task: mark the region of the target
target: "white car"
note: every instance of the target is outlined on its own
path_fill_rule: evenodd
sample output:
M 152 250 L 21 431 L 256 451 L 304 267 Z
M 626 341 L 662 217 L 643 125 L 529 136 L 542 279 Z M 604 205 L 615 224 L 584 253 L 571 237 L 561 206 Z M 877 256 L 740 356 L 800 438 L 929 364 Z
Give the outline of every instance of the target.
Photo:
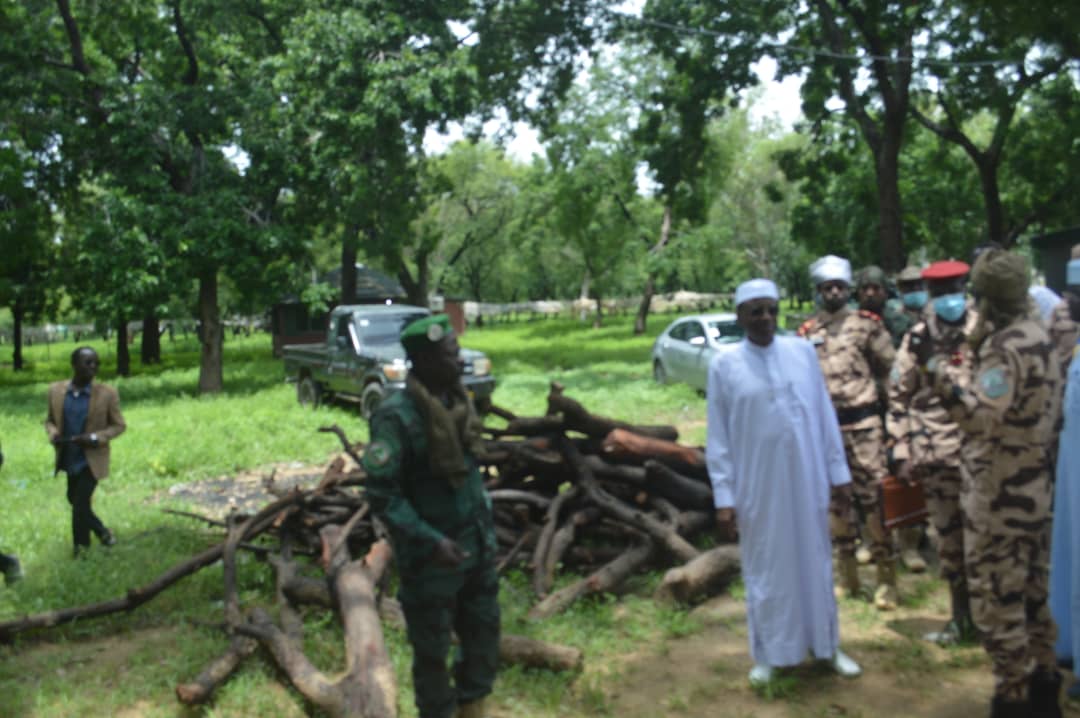
M 653 375 L 657 383 L 684 382 L 704 393 L 706 387 L 708 365 L 713 356 L 738 344 L 744 336 L 744 331 L 736 322 L 736 315 L 732 313 L 716 313 L 683 317 L 670 324 L 658 337 L 653 345 L 652 354 Z

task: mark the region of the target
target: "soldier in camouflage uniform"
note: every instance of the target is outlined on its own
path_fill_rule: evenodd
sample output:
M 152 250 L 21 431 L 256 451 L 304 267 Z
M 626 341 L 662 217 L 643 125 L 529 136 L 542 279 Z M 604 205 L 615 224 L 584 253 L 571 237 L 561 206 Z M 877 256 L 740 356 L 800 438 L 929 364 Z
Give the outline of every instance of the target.
M 972 356 L 966 340 L 976 322 L 976 311 L 965 302 L 959 304 L 959 313 L 952 305 L 951 298 L 963 295 L 965 278 L 970 268 L 965 262 L 943 261 L 931 264 L 922 274 L 934 299 L 950 298 L 934 305 L 904 338 L 893 366 L 889 388 L 889 431 L 895 475 L 905 482 L 919 481 L 923 485 L 930 517 L 937 533 L 941 573 L 950 586 L 952 618 L 943 631 L 928 635 L 929 640 L 946 643 L 974 639 L 974 625 L 971 618 L 964 564 L 963 520 L 960 503 L 963 434 L 944 407 L 917 356 L 928 352 L 949 357 L 950 363 L 963 371 L 970 367 Z
M 495 559 L 496 546 L 490 499 L 485 490 L 476 458 L 480 450 L 480 423 L 460 383 L 459 347 L 446 315 L 437 315 L 408 324 L 400 338 L 413 364 L 404 390 L 388 396 L 371 419 L 371 441 L 363 457 L 368 496 L 376 516 L 388 527 L 400 577 L 399 596 L 407 624 L 408 637 L 414 651 L 413 672 L 416 704 L 421 718 L 482 718 L 485 698 L 491 692 L 496 674 L 500 628 Z M 455 657 L 453 688 L 447 668 L 452 628 L 462 641 Z
M 901 313 L 894 321 L 895 330 L 893 332 L 894 345 L 898 348 L 904 335 L 917 323 L 922 319 L 923 311 L 928 301 L 928 293 L 922 275 L 922 270 L 918 267 L 909 265 L 898 274 L 896 279 L 898 291 L 900 295 Z
M 1057 359 L 1044 327 L 1030 315 L 1028 297 L 1028 265 L 1022 257 L 999 249 L 988 249 L 979 255 L 972 271 L 971 288 L 977 300 L 979 318 L 968 339 L 975 352 L 972 367 L 954 366 L 947 355 L 935 355 L 925 364 L 944 407 L 964 432 L 961 501 L 963 507 L 965 564 L 973 617 L 992 661 L 996 685 L 990 714 L 993 718 L 1061 716 L 1058 698 L 1061 682 L 1054 655 L 1055 627 L 1047 605 L 1052 482 L 1048 469 L 1047 449 L 1057 404 Z
M 875 595 L 875 605 L 884 611 L 895 608 L 898 598 L 896 583 L 896 558 L 893 546 L 882 525 L 878 497 L 880 482 L 887 474 L 882 415 L 883 411 L 878 382 L 887 380 L 893 361 L 894 351 L 888 332 L 879 316 L 871 312 L 849 309 L 851 274 L 848 260 L 829 255 L 811 265 L 811 277 L 821 297 L 822 309 L 799 328 L 798 333 L 814 344 L 838 418 L 853 479 L 856 506 L 841 515 L 837 501 L 832 504 L 833 534 L 842 582 L 849 595 L 860 594 L 860 582 L 855 554 L 859 511 L 864 521 L 864 534 L 870 544 L 871 557 L 877 565 L 878 586 Z

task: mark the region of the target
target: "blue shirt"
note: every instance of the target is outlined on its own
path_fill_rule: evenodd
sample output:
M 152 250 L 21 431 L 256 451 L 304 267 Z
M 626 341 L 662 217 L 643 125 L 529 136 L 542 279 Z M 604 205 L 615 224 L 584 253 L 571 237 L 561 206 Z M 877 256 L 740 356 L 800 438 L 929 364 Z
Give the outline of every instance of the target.
M 63 409 L 63 438 L 68 439 L 84 432 L 89 406 L 91 390 L 91 385 L 80 388 L 70 383 L 65 394 Z M 83 448 L 74 443 L 64 443 L 61 467 L 71 476 L 77 474 L 87 467 L 88 463 Z

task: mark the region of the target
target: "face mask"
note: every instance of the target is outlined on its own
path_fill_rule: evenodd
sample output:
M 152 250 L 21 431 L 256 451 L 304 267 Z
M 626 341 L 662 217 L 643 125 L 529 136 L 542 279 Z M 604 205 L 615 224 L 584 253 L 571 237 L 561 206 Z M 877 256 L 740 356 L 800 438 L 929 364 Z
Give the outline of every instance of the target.
M 924 307 L 928 300 L 928 292 L 925 290 L 916 290 L 918 291 L 907 292 L 902 295 L 902 301 L 904 306 L 911 309 L 920 309 Z
M 933 306 L 936 313 L 940 318 L 948 322 L 956 322 L 963 316 L 966 308 L 966 301 L 963 293 L 955 293 L 937 297 L 933 301 Z

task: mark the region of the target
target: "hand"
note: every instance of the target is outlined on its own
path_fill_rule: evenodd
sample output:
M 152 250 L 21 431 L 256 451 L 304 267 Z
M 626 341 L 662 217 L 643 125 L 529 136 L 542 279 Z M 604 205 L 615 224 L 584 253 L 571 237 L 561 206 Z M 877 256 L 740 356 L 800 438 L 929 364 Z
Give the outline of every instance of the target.
M 738 541 L 738 529 L 734 509 L 730 507 L 716 509 L 715 517 L 717 532 L 720 540 L 727 542 L 733 542 Z
M 909 345 L 910 350 L 914 356 L 918 365 L 924 368 L 934 353 L 933 343 L 927 331 L 917 333 L 912 333 Z
M 92 448 L 96 446 L 96 443 L 91 439 L 91 435 L 87 433 L 82 433 L 71 438 L 72 442 L 83 448 Z
M 60 445 L 60 444 L 64 443 L 65 439 L 60 433 L 50 436 L 50 443 L 54 446 Z
M 433 556 L 434 562 L 438 565 L 449 568 L 457 568 L 463 561 L 469 557 L 468 553 L 462 550 L 460 546 L 454 541 L 448 538 L 443 538 L 436 546 Z
M 894 473 L 896 478 L 909 486 L 915 483 L 914 469 L 910 461 L 904 460 L 897 462 Z

